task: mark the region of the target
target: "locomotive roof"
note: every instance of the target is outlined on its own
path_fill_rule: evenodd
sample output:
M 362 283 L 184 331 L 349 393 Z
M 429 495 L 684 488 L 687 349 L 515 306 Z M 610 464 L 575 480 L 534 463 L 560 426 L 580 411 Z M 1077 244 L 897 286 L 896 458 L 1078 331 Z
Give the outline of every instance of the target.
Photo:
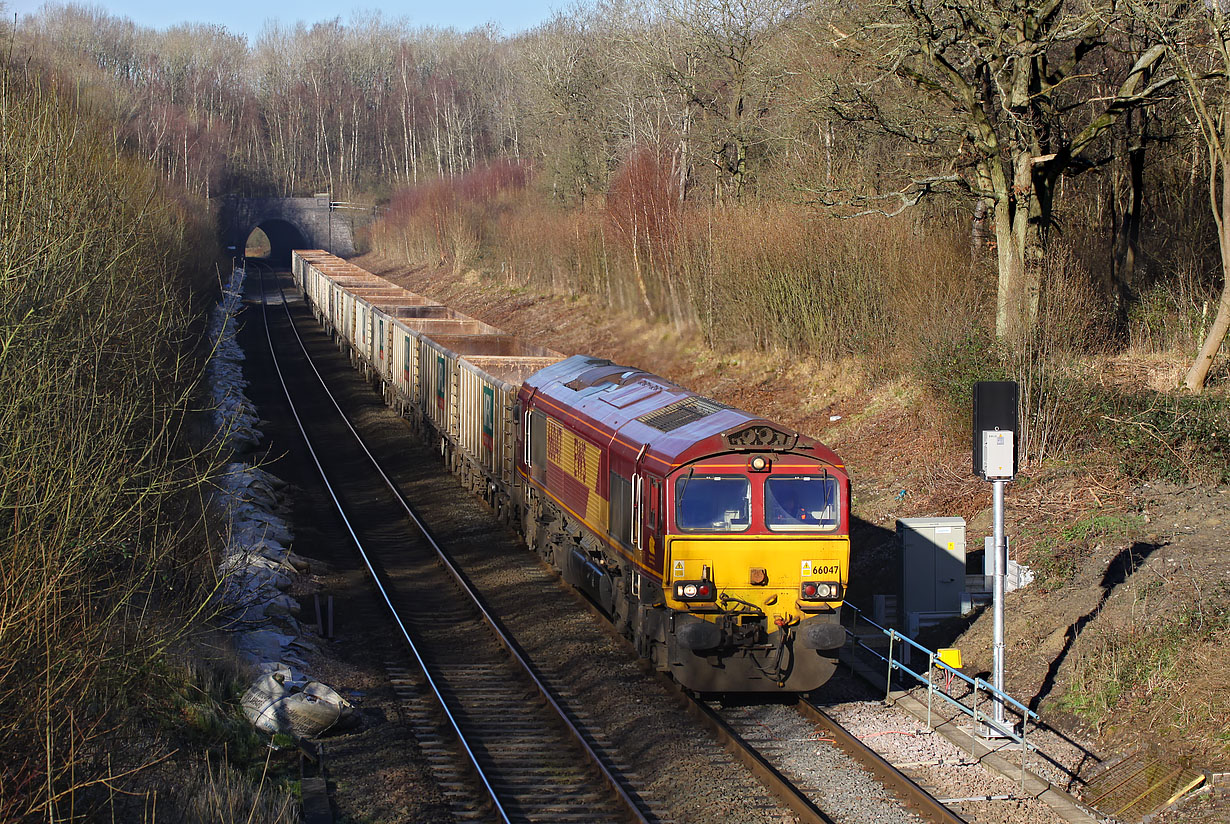
M 786 451 L 792 448 L 804 449 L 817 459 L 839 467 L 844 464 L 830 448 L 787 427 L 698 394 L 645 371 L 589 356 L 575 355 L 538 371 L 525 380 L 525 385 L 551 401 L 562 410 L 568 410 L 598 432 L 617 435 L 616 440 L 634 452 L 646 444 L 648 454 L 674 467 L 710 454 L 735 450 Z M 732 437 L 741 443 L 731 445 L 722 436 Z

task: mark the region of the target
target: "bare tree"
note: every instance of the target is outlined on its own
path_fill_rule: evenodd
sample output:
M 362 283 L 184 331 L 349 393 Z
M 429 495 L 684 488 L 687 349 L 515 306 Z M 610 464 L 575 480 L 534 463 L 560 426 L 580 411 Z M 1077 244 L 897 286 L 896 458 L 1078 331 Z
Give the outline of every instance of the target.
M 527 124 L 534 134 L 529 143 L 536 159 L 542 162 L 554 195 L 561 198 L 577 198 L 583 203 L 587 197 L 605 188 L 613 157 L 607 138 L 608 132 L 601 116 L 607 96 L 607 83 L 611 55 L 602 53 L 593 34 L 605 24 L 596 13 L 579 13 L 570 17 L 559 14 L 525 38 L 521 45 L 522 59 L 534 82 L 525 101 Z
M 772 44 L 783 23 L 802 8 L 795 0 L 662 0 L 651 41 L 654 68 L 667 88 L 684 107 L 678 122 L 683 156 L 698 156 L 712 168 L 716 197 L 726 193 L 736 200 L 742 197 L 753 175 L 753 159 L 765 153 L 776 134 L 765 126 L 786 73 Z
M 832 89 L 832 106 L 843 118 L 871 124 L 906 144 L 928 147 L 934 166 L 899 169 L 900 184 L 887 195 L 896 208 L 866 197 L 861 200 L 869 212 L 894 213 L 940 191 L 959 191 L 987 204 L 993 222 L 998 273 L 996 332 L 1002 339 L 1015 340 L 1036 318 L 1045 250 L 1060 178 L 1087 170 L 1099 161 L 1091 154 L 1096 143 L 1116 122 L 1175 80 L 1156 71 L 1167 50 L 1156 43 L 1133 54 L 1122 77 L 1111 80 L 1112 92 L 1099 100 L 1082 96 L 1082 80 L 1093 71 L 1090 58 L 1107 42 L 1115 11 L 1062 0 L 1033 0 L 1024 4 L 1007 0 L 887 0 L 871 9 L 875 19 L 847 33 L 834 21 L 816 31 L 850 58 L 851 73 Z M 930 101 L 924 108 L 914 97 L 896 106 L 880 97 L 879 86 L 891 78 L 909 83 Z
M 1164 45 L 1190 102 L 1194 125 L 1207 152 L 1208 169 L 1207 174 L 1209 205 L 1216 225 L 1221 261 L 1223 286 L 1216 316 L 1184 381 L 1186 387 L 1195 394 L 1202 391 L 1215 358 L 1230 328 L 1230 21 L 1225 3 L 1137 3 L 1133 4 L 1132 11 Z

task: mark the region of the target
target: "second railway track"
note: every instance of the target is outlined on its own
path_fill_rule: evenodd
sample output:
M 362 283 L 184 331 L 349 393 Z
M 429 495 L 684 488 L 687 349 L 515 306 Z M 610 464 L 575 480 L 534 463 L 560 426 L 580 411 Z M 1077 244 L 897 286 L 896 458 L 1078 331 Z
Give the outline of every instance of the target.
M 494 623 L 484 621 L 486 611 L 439 553 L 438 545 L 360 443 L 321 380 L 316 380 L 306 361 L 294 370 L 277 367 L 302 433 L 377 586 L 423 668 L 423 680 L 440 699 L 441 712 L 455 736 L 455 759 L 472 764 L 473 794 L 469 807 L 487 820 L 551 822 L 657 821 L 630 792 L 624 777 L 616 775 L 577 731 L 550 691 L 541 689 L 528 665 Z M 270 328 L 269 342 L 275 361 L 296 359 L 293 324 L 285 323 L 277 344 Z M 267 312 L 265 323 L 277 323 Z M 306 347 L 298 355 L 309 358 Z
M 737 739 L 730 745 L 747 748 L 752 769 L 769 782 L 782 781 L 805 801 L 796 811 L 804 820 L 818 820 L 810 810 L 821 811 L 818 821 L 873 821 L 896 822 L 925 821 L 934 824 L 966 824 L 962 818 L 844 729 L 841 725 L 808 700 L 802 698 L 795 702 L 750 701 L 733 704 L 696 701 L 697 711 L 709 717 L 710 723 L 726 729 L 724 735 Z

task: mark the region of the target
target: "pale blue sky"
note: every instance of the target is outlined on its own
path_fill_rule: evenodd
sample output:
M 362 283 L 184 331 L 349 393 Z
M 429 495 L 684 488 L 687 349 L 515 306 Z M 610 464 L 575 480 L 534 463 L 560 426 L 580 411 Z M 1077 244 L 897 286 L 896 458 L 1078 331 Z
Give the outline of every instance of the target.
M 494 22 L 507 35 L 544 23 L 557 10 L 567 10 L 573 0 L 400 0 L 393 0 L 374 5 L 371 0 L 349 4 L 344 0 L 209 0 L 205 2 L 177 2 L 165 0 L 106 0 L 102 2 L 78 0 L 79 5 L 96 6 L 117 17 L 125 17 L 142 26 L 159 29 L 183 22 L 199 22 L 221 24 L 232 32 L 245 34 L 252 43 L 266 20 L 275 19 L 286 24 L 302 21 L 307 24 L 339 17 L 346 23 L 355 11 L 368 11 L 376 7 L 386 19 L 406 18 L 413 26 L 451 27 L 463 31 Z M 32 14 L 42 7 L 45 0 L 0 0 L 7 16 Z

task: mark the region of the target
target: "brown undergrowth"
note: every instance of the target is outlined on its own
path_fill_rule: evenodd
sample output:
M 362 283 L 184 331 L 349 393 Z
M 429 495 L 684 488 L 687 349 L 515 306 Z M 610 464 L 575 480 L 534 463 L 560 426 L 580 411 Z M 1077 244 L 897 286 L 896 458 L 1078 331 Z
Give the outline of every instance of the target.
M 65 95 L 32 65 L 0 69 L 0 367 L 0 757 L 0 821 L 255 821 L 251 803 L 231 817 L 215 814 L 233 793 L 232 768 L 185 754 L 191 748 L 254 746 L 237 726 L 233 687 L 212 683 L 202 668 L 173 663 L 186 657 L 185 632 L 198 623 L 213 579 L 203 500 L 205 481 L 222 456 L 190 438 L 201 400 L 203 299 L 215 293 L 214 236 L 204 205 L 181 197 L 154 170 L 126 153 L 111 124 L 83 101 L 89 95 Z M 199 802 L 200 816 L 180 817 Z
M 1007 526 L 1016 557 L 1034 568 L 1039 581 L 1008 598 L 1009 690 L 1106 753 L 1133 745 L 1145 729 L 1151 742 L 1215 765 L 1230 762 L 1227 695 L 1217 672 L 1230 668 L 1230 652 L 1224 643 L 1225 614 L 1230 601 L 1230 567 L 1215 548 L 1230 521 L 1230 496 L 1191 477 L 1186 485 L 1157 485 L 1132 474 L 1121 443 L 1097 406 L 1056 409 L 1092 433 L 1065 439 L 1051 432 L 1053 451 L 1043 462 L 1031 462 L 1007 493 Z M 854 513 L 865 527 L 855 533 L 855 558 L 865 575 L 850 588 L 853 601 L 869 606 L 868 580 L 889 591 L 896 586 L 892 532 L 897 517 L 956 515 L 967 519 L 971 550 L 990 530 L 991 487 L 972 475 L 968 429 L 960 427 L 959 414 L 911 376 L 876 378 L 874 360 L 818 361 L 764 350 L 712 351 L 701 334 L 610 309 L 585 296 L 533 292 L 472 270 L 465 276 L 370 255 L 357 262 L 400 283 L 518 335 L 569 354 L 584 352 L 647 368 L 704 393 L 807 431 L 836 447 L 853 473 Z M 990 669 L 989 614 L 944 640 L 964 648 L 971 671 Z M 1152 509 L 1183 510 L 1192 494 L 1202 495 L 1210 514 L 1194 523 L 1190 515 L 1168 514 L 1162 530 Z M 1136 371 L 1158 374 L 1157 354 L 1151 353 L 1134 367 L 1129 355 L 1118 355 L 1117 381 Z M 1077 366 L 1076 377 L 1101 372 L 1097 358 Z M 1192 580 L 1209 581 L 1194 608 Z M 1162 393 L 1151 403 L 1184 403 Z

